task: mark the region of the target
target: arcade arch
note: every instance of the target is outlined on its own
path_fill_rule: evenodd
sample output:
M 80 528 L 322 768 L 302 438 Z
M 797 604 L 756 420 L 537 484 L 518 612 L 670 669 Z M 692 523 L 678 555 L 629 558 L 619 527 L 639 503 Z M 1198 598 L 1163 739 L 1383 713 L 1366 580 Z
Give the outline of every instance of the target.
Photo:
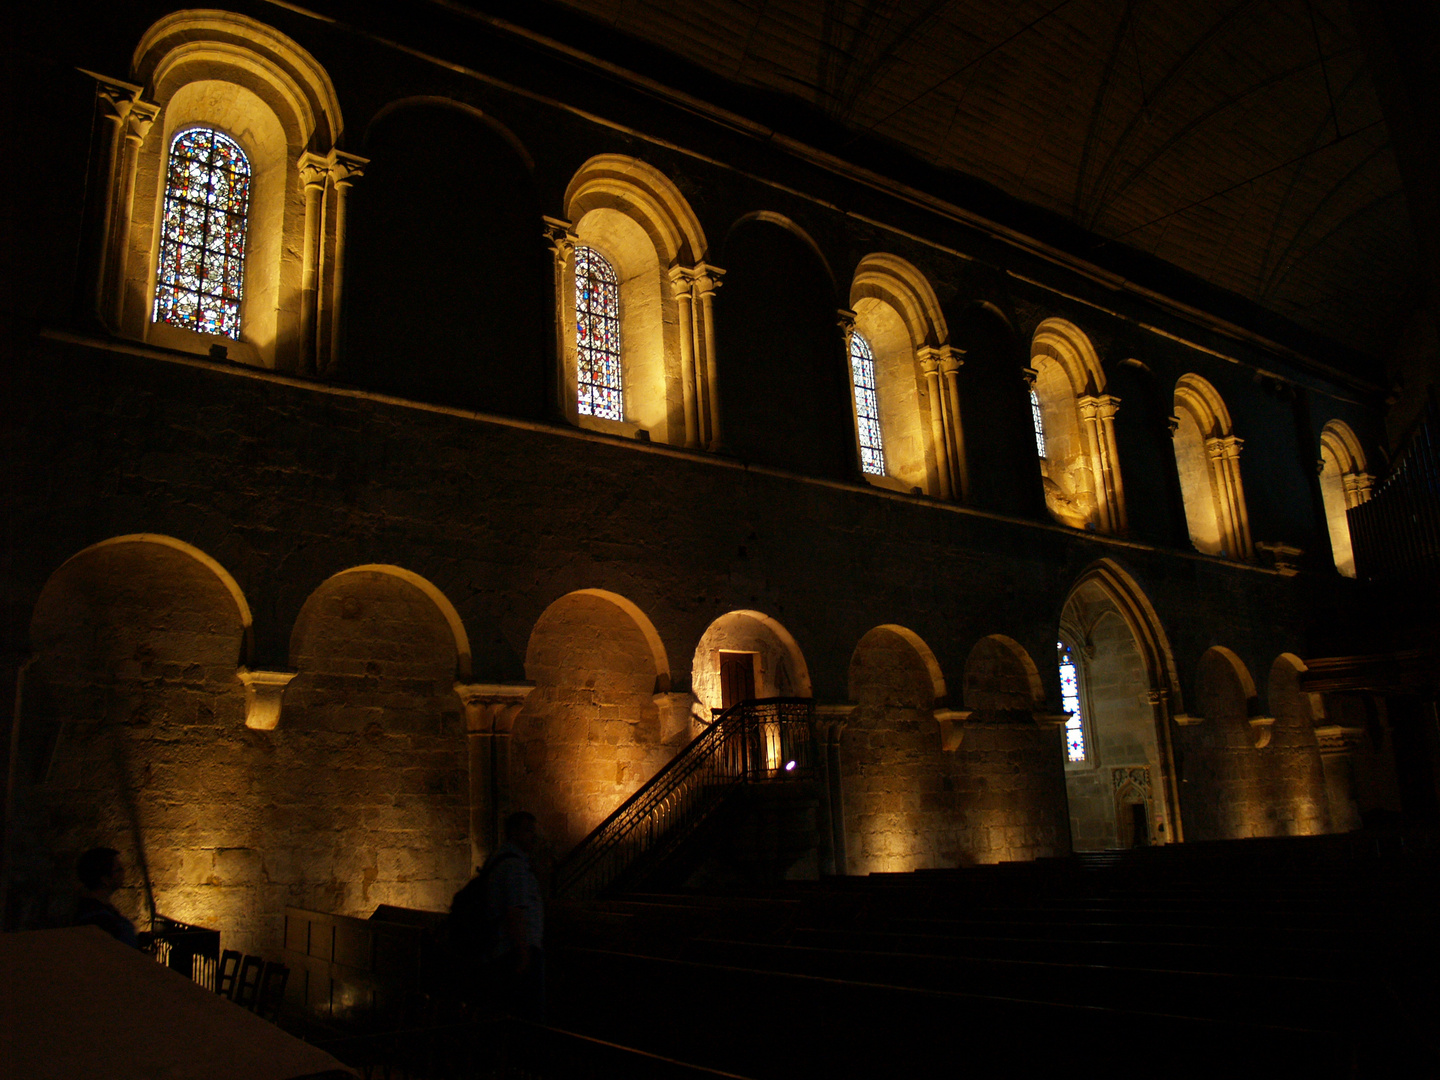
M 1203 553 L 1238 559 L 1253 558 L 1248 512 L 1239 467 L 1239 456 L 1243 442 L 1234 436 L 1229 413 L 1222 399 L 1209 382 L 1193 374 L 1186 374 L 1177 381 L 1174 398 L 1175 416 L 1174 451 L 1190 538 L 1195 548 Z
M 1332 420 L 1321 430 L 1320 487 L 1334 563 L 1338 572 L 1347 577 L 1356 577 L 1356 570 L 1347 511 L 1369 500 L 1374 480 L 1366 470 L 1366 459 L 1358 439 L 1351 428 L 1342 421 Z
M 780 622 L 758 611 L 736 610 L 721 616 L 712 622 L 697 644 L 692 663 L 692 686 L 695 697 L 707 718 L 747 697 L 810 697 L 812 693 L 810 676 L 805 659 L 795 639 Z

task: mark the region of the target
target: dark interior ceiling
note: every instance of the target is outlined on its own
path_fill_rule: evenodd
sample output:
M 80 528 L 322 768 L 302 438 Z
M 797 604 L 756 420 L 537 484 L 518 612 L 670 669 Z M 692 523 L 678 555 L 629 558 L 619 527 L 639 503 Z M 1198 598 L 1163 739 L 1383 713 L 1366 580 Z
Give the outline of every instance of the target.
M 570 10 L 738 87 L 791 101 L 823 116 L 850 139 L 898 147 L 930 167 L 982 181 L 1087 233 L 1097 245 L 1118 244 L 1143 252 L 1365 356 L 1384 357 L 1419 302 L 1418 256 L 1391 141 L 1346 0 L 579 0 L 555 0 Z

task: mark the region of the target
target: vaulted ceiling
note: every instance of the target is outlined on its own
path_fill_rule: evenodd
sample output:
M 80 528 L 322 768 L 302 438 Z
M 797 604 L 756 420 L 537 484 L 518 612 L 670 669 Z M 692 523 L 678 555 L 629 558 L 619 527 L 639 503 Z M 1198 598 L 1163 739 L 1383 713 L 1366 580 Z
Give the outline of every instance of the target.
M 565 6 L 742 86 L 796 97 L 854 134 L 884 140 L 931 165 L 978 178 L 1027 203 L 1062 216 L 1101 239 L 1141 250 L 1367 355 L 1387 354 L 1418 299 L 1416 250 L 1390 137 L 1344 0 L 562 0 Z

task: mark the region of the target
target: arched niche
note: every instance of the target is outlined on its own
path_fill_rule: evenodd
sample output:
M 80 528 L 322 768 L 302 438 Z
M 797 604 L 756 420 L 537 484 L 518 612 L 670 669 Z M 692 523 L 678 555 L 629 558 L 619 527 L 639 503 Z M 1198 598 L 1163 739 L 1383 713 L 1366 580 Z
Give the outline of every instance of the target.
M 1355 562 L 1347 511 L 1367 501 L 1371 495 L 1372 479 L 1368 472 L 1364 452 L 1353 430 L 1342 421 L 1332 420 L 1325 425 L 1320 437 L 1320 487 L 1333 560 L 1338 572 L 1347 577 L 1356 577 Z
M 1266 793 L 1273 835 L 1310 835 L 1358 827 L 1358 814 L 1353 814 L 1353 798 L 1340 775 L 1332 788 L 1321 757 L 1316 730 L 1317 718 L 1324 717 L 1320 696 L 1302 690 L 1299 678 L 1308 668 L 1294 653 L 1281 653 L 1272 664 L 1268 676 L 1266 697 L 1273 724 L 1270 740 L 1264 750 Z M 1332 814 L 1332 794 L 1341 804 L 1341 815 Z
M 864 706 L 868 703 L 883 706 L 891 704 L 906 708 L 929 709 L 946 696 L 946 682 L 933 652 L 920 636 L 908 628 L 895 624 L 884 624 L 869 631 L 857 644 L 850 661 L 848 683 L 849 697 Z
M 220 877 L 201 891 L 188 868 L 207 866 L 214 847 L 250 845 L 244 690 L 236 673 L 249 648 L 251 610 L 235 579 L 211 556 L 182 540 L 157 534 L 130 534 L 108 539 L 77 552 L 53 572 L 38 597 L 29 628 L 33 661 L 24 675 L 17 716 L 12 841 L 7 857 L 12 918 L 25 928 L 54 925 L 70 917 L 75 859 L 90 846 L 105 845 L 124 851 L 132 873 L 114 903 L 132 919 L 148 919 L 152 907 L 185 920 L 214 926 L 234 915 L 242 935 L 253 928 L 244 915 L 244 883 Z
M 697 447 L 711 443 L 703 437 L 713 419 L 708 404 L 708 358 L 714 352 L 712 299 L 721 271 L 705 262 L 709 246 L 697 217 L 674 183 L 651 164 L 624 155 L 606 154 L 590 158 L 571 179 L 564 196 L 564 222 L 556 222 L 557 290 L 562 348 L 561 403 L 566 416 L 579 426 L 630 436 L 643 429 L 653 441 Z M 578 406 L 577 308 L 574 247 L 590 247 L 606 260 L 618 279 L 623 415 L 619 420 L 581 413 Z
M 1260 709 L 1255 684 L 1247 666 L 1233 650 L 1224 646 L 1211 646 L 1200 658 L 1196 667 L 1195 712 L 1204 720 L 1187 730 L 1184 744 L 1187 833 L 1192 839 L 1213 840 L 1268 835 L 1267 814 L 1269 807 L 1255 735 L 1249 721 Z
M 721 403 L 728 448 L 745 460 L 815 476 L 853 481 L 858 473 L 846 342 L 840 327 L 833 275 L 810 237 L 789 220 L 774 214 L 750 215 L 735 224 L 725 242 L 724 255 L 728 271 L 724 293 L 724 319 L 718 322 Z
M 353 175 L 335 146 L 344 128 L 340 107 L 327 73 L 304 48 L 274 29 L 249 17 L 222 11 L 187 10 L 164 17 L 148 29 L 136 47 L 129 76 L 139 93 L 102 81 L 101 97 L 114 115 L 115 150 L 106 174 L 111 191 L 101 236 L 100 315 L 122 333 L 168 347 L 204 354 L 218 344 L 233 360 L 293 371 L 313 365 L 318 350 L 328 349 L 334 328 L 315 299 L 322 290 L 338 299 L 337 278 L 314 283 L 321 245 L 343 245 L 343 234 L 332 227 L 324 239 L 306 232 L 307 198 L 300 171 L 307 162 L 314 164 L 314 197 L 332 204 L 343 199 L 330 174 L 338 166 L 342 185 Z M 252 169 L 239 338 L 209 335 L 152 320 L 168 158 L 176 134 L 195 127 L 213 128 L 238 142 Z
M 758 611 L 736 610 L 721 616 L 711 623 L 697 644 L 692 663 L 692 686 L 695 697 L 708 717 L 721 708 L 723 703 L 722 668 L 729 654 L 751 657 L 754 697 L 811 697 L 812 691 L 808 667 L 798 644 L 788 630 L 775 619 Z
M 874 389 L 884 450 L 885 473 L 865 475 L 868 482 L 906 492 L 915 487 L 930 495 L 947 496 L 964 490 L 957 478 L 952 478 L 945 431 L 948 415 L 943 400 L 947 380 L 954 383 L 959 359 L 948 346 L 948 329 L 933 290 L 922 272 L 900 256 L 874 252 L 860 260 L 850 287 L 849 305 L 855 314 L 853 332 L 862 336 L 873 356 Z M 853 405 L 858 415 L 864 410 L 862 391 L 852 372 Z M 950 369 L 942 372 L 942 359 Z
M 964 679 L 964 698 L 967 708 L 978 712 L 1009 713 L 1033 710 L 1044 701 L 1043 684 L 1034 661 L 1019 643 L 1005 635 L 993 634 L 980 639 L 972 648 L 966 659 Z
M 514 723 L 514 744 L 509 775 L 511 803 L 535 813 L 549 842 L 561 853 L 586 835 L 670 759 L 674 748 L 665 743 L 662 710 L 667 708 L 670 672 L 667 654 L 652 623 L 638 606 L 621 595 L 599 588 L 571 592 L 550 603 L 530 631 L 524 670 L 534 685 Z
M 1249 531 L 1249 520 L 1238 463 L 1241 441 L 1235 438 L 1228 410 L 1211 383 L 1198 376 L 1188 373 L 1178 380 L 1174 396 L 1175 419 L 1174 452 L 1191 543 L 1202 553 L 1245 559 L 1254 554 Z
M 345 346 L 338 372 L 344 380 L 381 392 L 500 415 L 534 419 L 543 415 L 545 404 L 549 272 L 545 252 L 534 236 L 540 205 L 524 146 L 492 117 L 458 102 L 426 97 L 394 101 L 373 118 L 364 132 L 365 178 L 351 194 Z
M 1031 339 L 1029 378 L 1038 421 L 1035 436 L 1047 508 L 1054 520 L 1069 527 L 1109 533 L 1124 532 L 1126 523 L 1113 422 L 1120 400 L 1106 393 L 1105 375 L 1090 339 L 1075 324 L 1054 317 L 1040 323 Z
M 1130 822 L 1119 819 L 1116 791 L 1125 783 L 1151 792 L 1145 808 L 1149 843 L 1174 842 L 1188 834 L 1188 824 L 1182 827 L 1176 793 L 1173 745 L 1169 716 L 1182 708 L 1169 641 L 1150 603 L 1134 579 L 1112 560 L 1100 560 L 1078 578 L 1062 607 L 1056 638 L 1069 646 L 1078 670 L 1079 697 L 1086 743 L 1085 760 L 1066 762 L 1065 776 L 1073 843 L 1078 851 L 1118 847 L 1124 835 L 1137 842 Z M 1063 731 L 1049 734 L 1063 747 Z

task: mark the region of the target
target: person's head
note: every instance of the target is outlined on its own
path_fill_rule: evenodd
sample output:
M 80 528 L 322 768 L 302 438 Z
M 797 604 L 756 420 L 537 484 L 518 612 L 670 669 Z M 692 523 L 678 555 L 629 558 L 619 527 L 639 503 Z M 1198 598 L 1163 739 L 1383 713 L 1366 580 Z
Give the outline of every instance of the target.
M 76 870 L 78 878 L 85 889 L 91 892 L 111 893 L 118 889 L 123 882 L 123 868 L 117 850 L 106 847 L 95 847 L 85 852 L 78 861 Z
M 517 811 L 506 818 L 504 825 L 505 839 L 527 853 L 533 850 L 536 841 L 537 823 L 534 815 L 526 811 Z

